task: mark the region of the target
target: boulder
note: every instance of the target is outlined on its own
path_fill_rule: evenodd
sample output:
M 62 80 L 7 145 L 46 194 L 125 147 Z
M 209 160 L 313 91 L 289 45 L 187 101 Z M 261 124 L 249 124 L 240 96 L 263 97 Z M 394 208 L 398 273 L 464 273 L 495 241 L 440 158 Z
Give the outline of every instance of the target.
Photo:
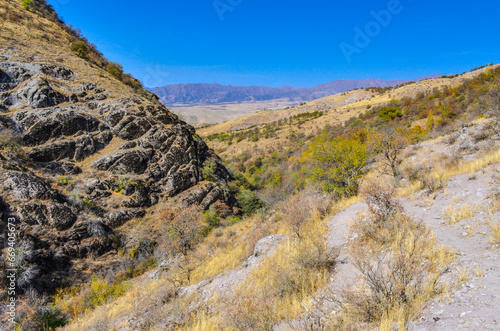
M 55 191 L 44 181 L 38 177 L 28 172 L 8 171 L 0 175 L 1 180 L 5 189 L 14 197 L 18 199 L 28 200 L 33 199 L 60 199 L 60 195 Z
M 61 93 L 53 89 L 47 80 L 41 77 L 37 77 L 29 81 L 15 93 L 9 94 L 9 105 L 16 106 L 25 102 L 32 108 L 41 108 L 50 107 L 68 101 L 68 97 Z
M 75 142 L 69 141 L 71 142 L 66 142 L 53 144 L 33 149 L 28 155 L 31 160 L 35 162 L 47 162 L 59 160 L 64 159 L 72 159 L 75 153 Z
M 39 68 L 42 73 L 53 78 L 59 79 L 62 80 L 71 80 L 76 78 L 76 74 L 71 70 L 70 69 L 63 66 L 58 65 L 46 64 L 41 64 L 43 65 L 39 65 Z
M 70 208 L 64 205 L 60 204 L 51 204 L 48 208 L 48 215 L 50 222 L 51 226 L 55 227 L 57 230 L 62 231 L 71 228 L 76 221 L 77 217 Z
M 117 228 L 124 224 L 130 220 L 136 217 L 142 217 L 146 214 L 143 210 L 135 209 L 131 209 L 129 210 L 123 210 L 115 212 L 109 213 L 105 222 L 106 225 L 113 229 Z
M 86 132 L 88 133 L 98 131 L 101 123 L 95 118 L 89 115 L 73 111 L 69 111 L 65 112 L 60 112 L 50 117 L 41 119 L 34 124 L 25 135 L 23 139 L 27 145 L 32 146 L 43 144 L 52 138 L 56 138 L 62 136 L 71 136 L 81 132 Z
M 142 136 L 147 132 L 148 132 L 151 127 L 151 125 L 146 119 L 133 116 L 129 116 L 121 122 L 119 124 L 115 129 L 119 137 L 125 140 L 133 140 L 138 138 Z

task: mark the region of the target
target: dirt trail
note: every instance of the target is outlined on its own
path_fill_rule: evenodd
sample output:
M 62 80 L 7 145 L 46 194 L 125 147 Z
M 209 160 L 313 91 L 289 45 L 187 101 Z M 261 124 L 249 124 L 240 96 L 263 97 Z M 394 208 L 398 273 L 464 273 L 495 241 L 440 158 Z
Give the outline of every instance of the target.
M 447 183 L 446 189 L 439 192 L 433 202 L 422 205 L 422 201 L 405 201 L 406 211 L 416 219 L 424 221 L 434 232 L 438 240 L 442 245 L 454 248 L 457 252 L 457 264 L 454 271 L 465 270 L 471 275 L 471 279 L 463 285 L 461 289 L 453 294 L 447 299 L 437 299 L 429 303 L 420 321 L 411 324 L 414 330 L 500 330 L 500 250 L 489 243 L 491 231 L 486 222 L 490 220 L 500 221 L 500 212 L 491 215 L 487 210 L 493 200 L 493 193 L 497 191 L 499 184 L 498 180 L 500 165 L 490 167 L 486 172 L 479 172 L 472 176 L 467 174 L 454 177 Z M 456 210 L 468 205 L 473 211 L 473 218 L 460 221 L 454 227 L 448 223 L 447 213 L 451 205 Z
M 327 243 L 330 248 L 336 247 L 340 248 L 340 253 L 338 258 L 338 262 L 335 267 L 335 273 L 332 278 L 329 288 L 340 288 L 341 286 L 352 285 L 356 280 L 356 270 L 352 264 L 347 250 L 348 239 L 347 237 L 350 224 L 357 218 L 360 213 L 366 212 L 368 206 L 364 203 L 357 203 L 348 207 L 334 216 L 331 221 L 327 223 L 329 230 L 327 239 Z
M 493 193 L 498 191 L 500 165 L 496 165 L 472 175 L 459 175 L 452 178 L 447 182 L 446 187 L 435 194 L 434 199 L 417 196 L 415 200 L 408 198 L 402 201 L 406 213 L 416 220 L 422 221 L 431 228 L 440 244 L 454 249 L 457 253 L 457 264 L 451 270 L 457 275 L 465 269 L 470 277 L 463 287 L 448 298 L 437 298 L 427 305 L 420 320 L 410 324 L 411 330 L 500 330 L 500 250 L 489 243 L 491 233 L 487 220 L 500 220 L 500 211 L 493 215 L 487 212 L 493 200 Z M 336 272 L 329 287 L 335 289 L 355 282 L 356 272 L 346 251 L 349 224 L 354 221 L 359 213 L 365 211 L 367 207 L 364 203 L 357 203 L 345 209 L 333 217 L 328 224 L 330 231 L 328 237 L 328 246 L 336 246 L 341 248 L 339 259 L 340 263 L 336 266 Z M 472 209 L 473 219 L 463 219 L 454 226 L 448 222 L 450 205 L 455 211 L 468 206 Z

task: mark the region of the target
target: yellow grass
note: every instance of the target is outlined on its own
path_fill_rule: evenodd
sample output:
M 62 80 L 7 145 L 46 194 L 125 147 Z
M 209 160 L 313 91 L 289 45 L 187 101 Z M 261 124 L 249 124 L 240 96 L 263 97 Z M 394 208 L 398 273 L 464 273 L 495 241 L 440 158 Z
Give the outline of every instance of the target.
M 203 263 L 192 272 L 191 279 L 191 283 L 195 284 L 207 279 L 214 277 L 224 272 L 235 269 L 238 266 L 247 258 L 252 254 L 253 250 L 254 242 L 249 240 L 245 240 L 242 237 L 255 223 L 250 220 L 236 225 L 225 230 L 222 236 L 227 236 L 230 231 L 234 233 L 238 231 L 239 233 L 230 245 L 228 244 L 218 249 L 212 256 L 207 258 Z M 212 241 L 215 239 L 211 236 Z
M 497 150 L 482 156 L 476 160 L 472 161 L 464 161 L 460 163 L 457 167 L 449 169 L 437 169 L 436 171 L 443 174 L 443 178 L 446 180 L 452 177 L 460 174 L 464 174 L 468 173 L 472 175 L 476 172 L 489 166 L 500 162 L 500 149 Z
M 490 239 L 490 243 L 493 244 L 497 245 L 500 244 L 500 222 L 496 221 L 490 220 L 489 225 L 490 228 L 492 233 Z
M 341 295 L 343 301 L 340 305 L 341 309 L 337 324 L 340 320 L 343 329 L 356 329 L 362 323 L 367 323 L 368 328 L 377 326 L 382 330 L 391 330 L 395 322 L 401 330 L 405 330 L 408 321 L 417 318 L 426 302 L 439 295 L 447 293 L 448 289 L 447 284 L 439 281 L 443 268 L 455 262 L 454 253 L 451 249 L 439 245 L 432 232 L 421 224 L 404 215 L 396 215 L 387 219 L 384 224 L 376 224 L 372 222 L 360 219 L 351 226 L 350 232 L 358 234 L 349 245 L 349 250 L 362 276 L 357 285 L 344 290 Z M 399 289 L 391 295 L 383 289 L 383 285 L 392 282 L 393 273 L 400 273 L 401 262 L 406 266 L 405 279 L 415 279 L 410 283 L 395 284 Z M 404 291 L 406 300 L 401 300 L 398 295 L 399 291 Z M 422 266 L 422 270 L 410 272 L 420 268 L 415 266 Z M 376 311 L 380 312 L 378 317 L 372 313 Z
M 470 205 L 466 203 L 461 203 L 454 197 L 449 207 L 445 212 L 445 216 L 450 224 L 450 225 L 455 226 L 455 224 L 465 219 L 470 219 L 472 220 L 477 213 L 479 208 L 478 204 L 474 205 Z

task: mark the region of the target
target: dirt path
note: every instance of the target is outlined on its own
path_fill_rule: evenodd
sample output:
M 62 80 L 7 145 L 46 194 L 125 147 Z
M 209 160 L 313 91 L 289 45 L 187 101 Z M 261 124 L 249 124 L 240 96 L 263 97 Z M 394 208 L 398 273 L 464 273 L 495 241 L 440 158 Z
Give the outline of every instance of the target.
M 500 330 L 500 250 L 489 243 L 491 232 L 486 222 L 492 220 L 500 221 L 500 213 L 490 214 L 487 210 L 493 200 L 492 194 L 498 189 L 499 183 L 498 179 L 500 166 L 496 165 L 483 172 L 478 172 L 474 176 L 466 175 L 460 175 L 453 178 L 447 183 L 447 187 L 436 195 L 434 201 L 424 204 L 420 201 L 405 201 L 406 211 L 415 218 L 424 221 L 434 232 L 438 240 L 442 245 L 454 248 L 457 252 L 457 264 L 454 271 L 466 270 L 470 277 L 460 290 L 456 292 L 449 297 L 433 300 L 424 311 L 423 317 L 418 322 L 412 323 L 413 330 Z M 473 211 L 473 217 L 462 220 L 454 226 L 449 224 L 447 214 L 451 205 L 455 210 L 469 206 Z
M 364 203 L 357 203 L 348 207 L 334 216 L 331 221 L 327 223 L 329 230 L 327 239 L 327 243 L 330 248 L 336 247 L 340 248 L 340 253 L 338 258 L 338 262 L 335 267 L 335 272 L 331 280 L 329 287 L 333 289 L 348 285 L 352 285 L 356 280 L 356 270 L 350 260 L 349 254 L 347 252 L 348 237 L 347 237 L 350 224 L 357 218 L 360 213 L 366 212 L 368 206 Z
M 425 308 L 421 319 L 410 324 L 411 330 L 500 330 L 500 250 L 489 243 L 491 232 L 487 223 L 490 219 L 500 221 L 500 213 L 492 214 L 488 213 L 488 208 L 493 200 L 493 194 L 498 189 L 500 165 L 490 167 L 487 171 L 479 172 L 472 176 L 468 174 L 454 177 L 447 183 L 446 188 L 439 191 L 433 199 L 418 195 L 415 200 L 409 198 L 402 201 L 407 214 L 417 220 L 422 221 L 431 228 L 440 244 L 454 249 L 457 253 L 457 263 L 452 270 L 456 275 L 468 273 L 469 278 L 462 288 L 447 298 L 439 298 L 434 300 Z M 335 289 L 355 282 L 356 272 L 346 251 L 348 227 L 351 222 L 356 219 L 358 214 L 366 210 L 365 203 L 358 203 L 351 206 L 334 216 L 328 224 L 330 228 L 328 239 L 329 246 L 336 246 L 341 248 L 339 263 L 336 267 L 336 272 L 329 287 Z M 453 226 L 448 222 L 450 205 L 456 211 L 462 208 L 470 208 L 472 217 L 461 220 Z

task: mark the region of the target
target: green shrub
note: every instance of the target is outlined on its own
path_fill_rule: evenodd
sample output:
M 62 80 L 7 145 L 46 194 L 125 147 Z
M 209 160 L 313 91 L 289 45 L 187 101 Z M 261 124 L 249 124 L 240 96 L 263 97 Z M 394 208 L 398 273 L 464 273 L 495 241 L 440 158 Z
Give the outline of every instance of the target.
M 48 310 L 44 312 L 40 318 L 41 321 L 43 325 L 43 330 L 54 330 L 67 324 L 67 320 L 63 314 L 58 310 L 50 309 L 48 309 Z
M 119 80 L 121 80 L 123 75 L 123 67 L 118 63 L 113 62 L 109 62 L 106 67 L 107 72 L 113 76 L 115 78 Z
M 217 167 L 217 163 L 212 159 L 208 159 L 208 160 L 204 162 L 204 165 L 202 169 L 202 175 L 204 180 L 213 182 L 217 181 L 217 177 L 216 173 Z
M 380 111 L 378 116 L 381 118 L 388 120 L 393 120 L 393 119 L 402 117 L 403 114 L 401 109 L 396 107 L 382 107 Z
M 204 222 L 208 225 L 209 228 L 214 228 L 219 227 L 220 223 L 219 215 L 218 214 L 215 208 L 212 205 L 204 214 L 203 218 Z
M 264 202 L 258 198 L 256 194 L 253 192 L 243 189 L 242 189 L 240 193 L 237 196 L 243 213 L 247 215 L 255 213 L 256 211 L 265 207 L 266 206 Z
M 82 58 L 86 58 L 87 57 L 89 53 L 89 49 L 85 42 L 81 41 L 77 41 L 77 42 L 71 44 L 70 48 L 73 53 Z
M 360 180 L 365 171 L 365 166 L 368 158 L 368 154 L 366 145 L 354 139 L 347 139 L 340 137 L 335 138 L 331 140 L 326 136 L 320 136 L 303 154 L 300 160 L 303 165 L 303 171 L 309 180 L 315 184 L 326 193 L 332 193 L 339 197 L 356 195 L 358 190 Z
M 32 8 L 33 2 L 35 0 L 23 0 L 21 6 L 22 4 L 22 7 L 26 10 L 30 10 Z

